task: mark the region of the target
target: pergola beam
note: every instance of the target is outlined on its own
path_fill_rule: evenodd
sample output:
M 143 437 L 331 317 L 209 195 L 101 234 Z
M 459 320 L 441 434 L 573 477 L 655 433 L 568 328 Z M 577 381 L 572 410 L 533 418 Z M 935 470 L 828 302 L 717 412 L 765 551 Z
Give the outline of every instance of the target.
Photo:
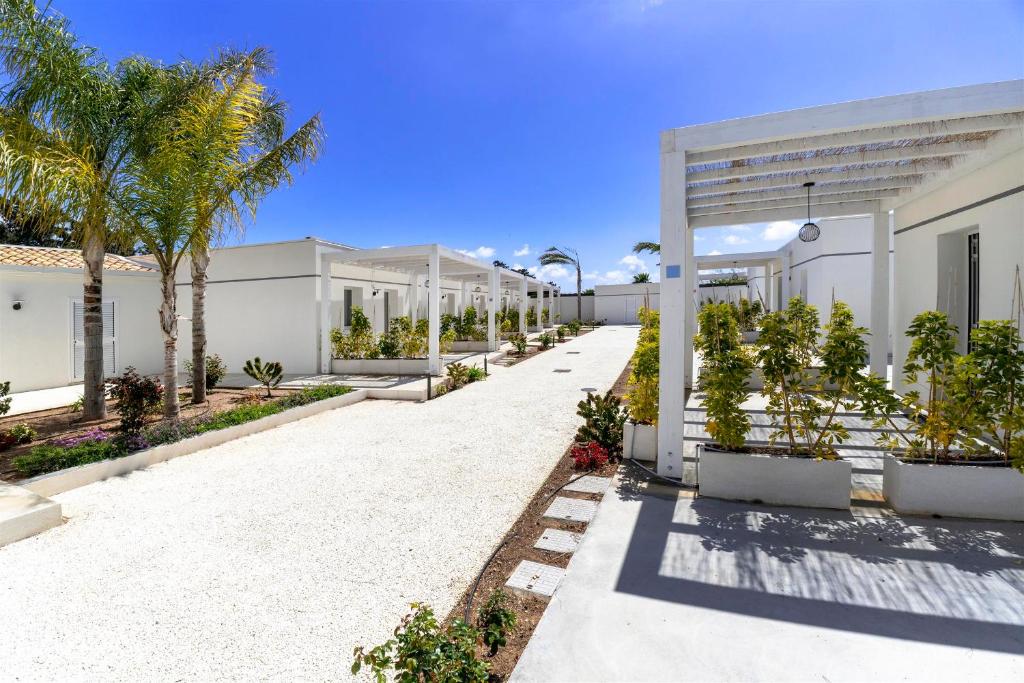
M 930 158 L 897 165 L 887 165 L 837 171 L 804 172 L 803 170 L 759 178 L 734 180 L 723 182 L 688 184 L 687 199 L 725 192 L 738 191 L 751 191 L 796 186 L 812 180 L 821 183 L 860 180 L 869 180 L 908 176 L 920 175 L 948 170 L 953 166 L 953 160 L 949 158 Z
M 807 205 L 806 196 L 740 203 L 722 204 L 688 209 L 688 216 L 693 217 L 732 214 L 738 218 L 748 212 L 753 212 L 790 207 L 805 209 Z M 879 199 L 897 197 L 901 192 L 898 188 L 888 190 L 871 190 L 819 195 L 812 191 L 811 198 L 811 210 L 816 215 L 820 215 L 821 208 L 833 204 L 869 201 Z
M 735 178 L 753 178 L 775 173 L 794 172 L 804 172 L 819 169 L 831 169 L 864 164 L 891 163 L 937 157 L 952 157 L 984 149 L 986 141 L 980 140 L 952 142 L 823 155 L 818 157 L 813 157 L 688 172 L 686 177 L 692 181 L 713 180 Z
M 687 162 L 693 165 L 778 155 L 841 147 L 892 142 L 900 140 L 976 133 L 1008 129 L 1024 125 L 1024 114 L 1015 112 L 945 120 L 939 120 L 892 126 L 887 126 L 830 134 L 810 136 L 757 144 L 735 146 L 723 149 L 691 152 L 687 154 Z
M 737 211 L 721 214 L 689 217 L 686 224 L 691 228 L 701 228 L 789 220 L 806 219 L 806 207 L 793 207 L 766 209 L 754 211 Z M 846 202 L 822 204 L 812 208 L 812 216 L 819 218 L 868 214 L 877 212 L 879 208 L 879 200 Z
M 697 209 L 727 205 L 735 205 L 773 200 L 795 199 L 800 198 L 806 200 L 806 189 L 801 185 L 796 187 L 774 190 L 719 194 L 688 200 L 687 204 L 690 209 Z M 896 190 L 908 188 L 920 184 L 923 178 L 917 176 L 906 176 L 901 178 L 881 179 L 861 182 L 837 183 L 822 185 L 815 185 L 812 190 L 812 201 L 831 195 L 859 192 Z

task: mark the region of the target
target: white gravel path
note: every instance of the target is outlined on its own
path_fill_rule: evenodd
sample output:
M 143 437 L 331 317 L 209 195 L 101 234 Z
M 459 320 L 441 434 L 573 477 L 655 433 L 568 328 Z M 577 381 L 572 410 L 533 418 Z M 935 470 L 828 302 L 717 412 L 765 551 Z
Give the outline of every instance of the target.
M 558 460 L 579 423 L 574 411 L 583 387 L 609 388 L 623 368 L 636 340 L 636 328 L 603 328 L 511 368 L 495 368 L 491 378 L 428 403 L 367 401 L 61 495 L 68 523 L 38 536 L 0 549 L 0 622 L 3 626 L 0 678 L 20 680 L 347 679 L 353 646 L 386 640 L 411 601 L 427 601 L 443 616 Z

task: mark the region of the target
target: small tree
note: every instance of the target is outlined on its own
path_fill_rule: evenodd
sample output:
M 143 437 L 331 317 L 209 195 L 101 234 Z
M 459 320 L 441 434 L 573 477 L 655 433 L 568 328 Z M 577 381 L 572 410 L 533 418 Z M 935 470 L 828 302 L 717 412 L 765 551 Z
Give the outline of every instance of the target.
M 281 381 L 283 377 L 283 366 L 278 362 L 268 362 L 264 364 L 258 356 L 253 359 L 247 360 L 243 369 L 245 374 L 257 381 L 266 388 L 266 394 L 267 398 L 272 397 L 271 389 L 277 386 Z
M 733 308 L 725 303 L 712 303 L 701 307 L 698 316 L 699 334 L 695 336 L 694 347 L 701 352 L 703 367 L 700 377 L 700 385 L 705 394 L 704 404 L 707 411 L 707 430 L 717 443 L 730 450 L 738 450 L 744 447 L 746 435 L 750 428 L 750 417 L 741 407 L 749 395 L 747 383 L 753 364 L 749 355 L 741 346 L 739 328 Z
M 577 431 L 576 438 L 577 442 L 596 442 L 606 449 L 612 457 L 620 455 L 622 451 L 623 427 L 626 415 L 621 406 L 621 400 L 609 390 L 604 396 L 588 392 L 585 400 L 579 402 L 577 414 L 585 419 L 585 423 Z
M 490 657 L 495 656 L 500 648 L 507 645 L 508 636 L 515 627 L 517 622 L 517 614 L 508 607 L 509 595 L 499 588 L 492 591 L 486 602 L 480 608 L 478 614 L 478 627 L 482 632 L 483 642 L 488 648 Z
M 660 321 L 658 312 L 647 308 L 642 308 L 638 314 L 642 326 L 637 345 L 632 356 L 627 409 L 633 422 L 651 425 L 656 424 L 658 413 L 659 385 L 659 327 Z
M 120 416 L 120 429 L 125 436 L 134 437 L 140 434 L 145 425 L 146 416 L 160 405 L 164 389 L 156 379 L 139 375 L 134 367 L 128 367 L 123 374 L 110 380 L 109 395 L 115 401 L 114 406 Z

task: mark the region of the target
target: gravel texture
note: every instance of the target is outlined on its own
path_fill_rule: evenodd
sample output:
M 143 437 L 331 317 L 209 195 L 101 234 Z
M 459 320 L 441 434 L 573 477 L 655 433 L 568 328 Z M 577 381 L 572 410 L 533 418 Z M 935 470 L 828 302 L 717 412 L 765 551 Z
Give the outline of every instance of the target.
M 0 619 L 4 632 L 3 679 L 108 679 L 125 680 L 347 678 L 353 646 L 385 641 L 412 601 L 426 601 L 444 616 L 563 453 L 579 422 L 574 410 L 584 387 L 609 389 L 627 361 L 636 340 L 637 328 L 608 326 L 511 368 L 495 367 L 491 378 L 427 403 L 366 401 L 58 496 L 69 519 L 65 525 L 0 550 Z

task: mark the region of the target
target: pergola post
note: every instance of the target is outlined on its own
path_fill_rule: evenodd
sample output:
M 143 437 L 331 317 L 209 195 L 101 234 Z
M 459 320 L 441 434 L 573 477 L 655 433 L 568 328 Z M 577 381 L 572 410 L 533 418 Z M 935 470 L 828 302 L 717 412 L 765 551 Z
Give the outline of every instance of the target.
M 775 276 L 775 267 L 774 262 L 769 262 L 765 267 L 765 282 L 764 305 L 766 311 L 775 311 L 775 286 L 774 282 Z
M 519 321 L 519 329 L 520 333 L 525 334 L 527 333 L 526 319 L 527 307 L 527 282 L 524 276 L 520 281 Z
M 492 268 L 488 274 L 488 293 L 487 320 L 488 350 L 492 352 L 498 350 L 498 345 L 496 341 L 496 311 L 500 298 L 499 284 L 500 286 L 500 274 L 497 268 Z
M 547 286 L 542 283 L 539 288 L 538 293 L 538 297 L 539 301 L 538 306 L 538 323 L 543 331 L 547 327 L 549 326 L 550 320 L 550 310 L 549 313 L 549 323 L 544 323 L 543 318 L 544 302 L 545 302 Z
M 440 334 L 440 257 L 437 245 L 432 245 L 428 259 L 428 270 L 427 274 L 428 282 L 428 372 L 434 376 L 439 376 L 441 371 L 439 338 Z
M 872 215 L 873 221 L 871 266 L 870 351 L 870 371 L 883 378 L 887 376 L 889 331 L 889 288 L 890 284 L 889 271 L 889 212 L 877 212 Z
M 685 199 L 686 177 L 685 154 L 675 150 L 675 137 L 673 131 L 662 133 L 661 168 L 661 201 L 660 242 L 661 246 L 660 327 L 659 361 L 660 367 L 657 471 L 661 476 L 682 477 L 685 403 L 685 326 L 686 298 L 691 295 L 692 274 L 682 272 L 684 264 L 689 265 L 684 245 L 687 228 Z
M 468 281 L 463 281 L 461 287 L 459 310 L 460 316 L 463 316 L 469 303 L 469 285 Z
M 684 230 L 683 238 L 684 258 L 684 274 L 688 285 L 684 302 L 685 311 L 684 316 L 684 339 L 683 343 L 684 357 L 684 384 L 687 389 L 694 385 L 694 370 L 693 366 L 694 350 L 693 346 L 696 324 L 696 300 L 699 295 L 699 274 L 694 251 L 694 231 L 687 226 Z
M 536 315 L 537 326 L 543 331 L 542 310 L 542 304 L 543 298 L 542 289 L 542 285 L 538 283 L 537 288 L 537 294 L 534 300 L 534 304 Z
M 409 298 L 410 314 L 410 318 L 414 328 L 418 319 L 419 305 L 419 273 L 415 272 L 410 275 L 410 294 Z
M 786 308 L 791 297 L 791 254 L 787 251 L 782 254 L 781 291 L 778 309 L 782 310 Z
M 331 263 L 326 254 L 322 252 L 320 262 L 320 370 L 322 374 L 330 374 L 331 349 L 330 334 L 331 284 Z

